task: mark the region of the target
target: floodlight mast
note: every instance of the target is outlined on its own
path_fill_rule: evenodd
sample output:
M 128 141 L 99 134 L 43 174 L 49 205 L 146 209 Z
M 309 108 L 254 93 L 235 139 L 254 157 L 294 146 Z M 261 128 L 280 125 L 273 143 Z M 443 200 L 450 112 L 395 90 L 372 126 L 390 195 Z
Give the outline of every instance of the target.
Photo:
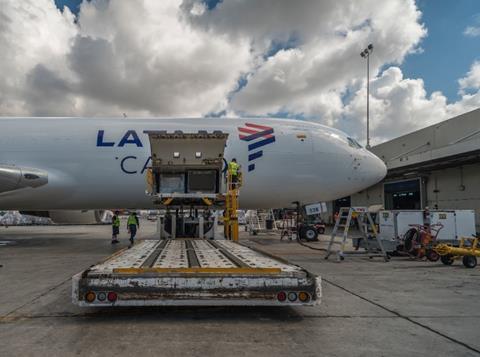
M 373 51 L 373 45 L 369 44 L 360 54 L 363 59 L 364 57 L 367 61 L 367 140 L 366 149 L 370 149 L 370 129 L 369 110 L 369 80 L 370 82 L 369 75 L 369 58 Z

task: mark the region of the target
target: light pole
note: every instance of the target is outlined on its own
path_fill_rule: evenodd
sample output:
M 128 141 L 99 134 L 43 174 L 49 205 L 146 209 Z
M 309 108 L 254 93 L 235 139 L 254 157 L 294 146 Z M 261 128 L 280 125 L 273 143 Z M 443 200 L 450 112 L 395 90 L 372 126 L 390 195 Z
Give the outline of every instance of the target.
M 370 150 L 370 138 L 369 117 L 369 58 L 371 54 L 373 51 L 373 45 L 369 44 L 360 54 L 362 58 L 366 58 L 367 62 L 367 141 L 366 148 Z

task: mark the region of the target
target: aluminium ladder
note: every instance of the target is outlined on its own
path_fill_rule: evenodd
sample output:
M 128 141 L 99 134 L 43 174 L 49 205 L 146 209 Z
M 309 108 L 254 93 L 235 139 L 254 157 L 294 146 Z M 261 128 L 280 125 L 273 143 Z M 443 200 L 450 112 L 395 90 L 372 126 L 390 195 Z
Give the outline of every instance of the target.
M 377 229 L 367 208 L 363 207 L 342 207 L 339 211 L 329 242 L 325 259 L 328 259 L 332 253 L 336 253 L 338 261 L 344 260 L 344 256 L 354 256 L 383 257 L 385 261 L 389 260 L 388 256 L 383 246 L 382 241 L 378 237 Z M 355 215 L 359 224 L 362 237 L 359 239 L 363 239 L 365 243 L 365 251 L 361 251 L 357 250 L 353 251 L 346 251 L 345 248 L 349 233 L 351 223 L 354 215 Z M 334 252 L 332 248 L 334 244 L 340 245 L 340 249 Z M 369 227 L 373 234 L 369 236 Z M 338 237 L 343 237 L 340 241 L 335 239 Z M 376 247 L 371 240 L 376 240 Z
M 259 233 L 269 233 L 272 231 L 277 231 L 278 227 L 274 218 L 274 214 L 272 209 L 268 210 L 254 210 L 253 215 L 249 217 L 247 227 L 248 225 L 248 230 L 250 234 L 255 235 Z M 266 222 L 268 218 L 272 219 L 273 226 L 271 230 L 267 229 Z

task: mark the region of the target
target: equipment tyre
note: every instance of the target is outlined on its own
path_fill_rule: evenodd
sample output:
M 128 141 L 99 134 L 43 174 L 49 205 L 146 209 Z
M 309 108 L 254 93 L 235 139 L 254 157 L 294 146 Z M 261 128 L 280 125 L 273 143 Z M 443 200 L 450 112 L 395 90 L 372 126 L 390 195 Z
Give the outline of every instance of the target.
M 318 239 L 318 233 L 316 229 L 314 227 L 310 226 L 305 226 L 300 229 L 300 237 L 308 241 L 317 241 Z
M 477 258 L 474 256 L 463 256 L 462 260 L 463 264 L 466 268 L 475 268 L 477 264 Z
M 448 254 L 440 257 L 441 262 L 445 265 L 452 265 L 454 261 L 454 259 L 452 255 Z
M 427 249 L 426 254 L 427 259 L 430 261 L 435 262 L 439 260 L 440 258 L 440 256 L 435 250 L 431 249 Z

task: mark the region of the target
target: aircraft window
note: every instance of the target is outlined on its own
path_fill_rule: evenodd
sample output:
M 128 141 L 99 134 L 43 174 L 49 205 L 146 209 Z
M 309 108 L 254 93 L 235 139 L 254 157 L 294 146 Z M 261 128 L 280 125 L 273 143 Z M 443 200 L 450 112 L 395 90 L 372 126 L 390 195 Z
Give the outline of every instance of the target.
M 353 138 L 347 137 L 348 142 L 351 147 L 359 149 L 363 147 L 355 140 Z

